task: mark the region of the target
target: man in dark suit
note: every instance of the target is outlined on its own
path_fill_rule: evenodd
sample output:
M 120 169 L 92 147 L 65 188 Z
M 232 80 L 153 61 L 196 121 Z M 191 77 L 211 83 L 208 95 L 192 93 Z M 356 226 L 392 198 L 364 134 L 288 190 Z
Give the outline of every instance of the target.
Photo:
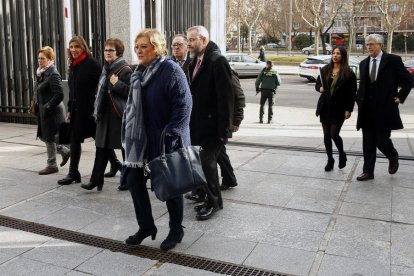
M 241 86 L 237 72 L 232 69 L 232 85 L 234 97 L 234 101 L 233 122 L 231 129 L 233 133 L 238 131 L 241 123 L 244 117 L 245 97 L 244 92 Z M 221 187 L 221 190 L 227 190 L 238 185 L 236 177 L 228 155 L 226 151 L 226 147 L 224 145 L 218 157 L 218 163 L 221 170 L 221 174 L 223 178 Z
M 189 67 L 188 74 L 190 82 L 190 87 L 193 99 L 193 107 L 190 122 L 190 132 L 192 145 L 202 145 L 202 150 L 200 156 L 204 173 L 208 184 L 205 189 L 206 199 L 203 205 L 198 206 L 196 219 L 201 220 L 209 219 L 216 211 L 223 208 L 223 201 L 221 195 L 218 173 L 217 159 L 228 138 L 232 137 L 232 132 L 231 127 L 233 122 L 234 98 L 232 87 L 232 75 L 230 66 L 218 47 L 215 43 L 209 40 L 209 34 L 206 28 L 202 26 L 194 26 L 187 30 L 188 47 L 190 55 L 194 60 Z
M 360 85 L 357 94 L 358 112 L 357 129 L 362 128 L 363 138 L 363 148 L 364 162 L 362 174 L 357 177 L 357 181 L 366 181 L 374 178 L 374 171 L 376 159 L 376 151 L 377 147 L 389 160 L 389 164 L 388 173 L 395 174 L 399 167 L 398 154 L 390 138 L 392 130 L 402 129 L 403 125 L 399 113 L 398 104 L 403 103 L 410 92 L 411 88 L 411 76 L 405 68 L 402 62 L 401 57 L 383 52 L 381 49 L 383 45 L 383 39 L 382 35 L 376 34 L 371 34 L 366 37 L 365 41 L 369 57 L 363 60 L 360 64 Z M 397 90 L 400 85 L 401 89 Z
M 186 74 L 187 76 L 188 68 L 188 67 L 192 59 L 191 59 L 189 54 L 188 53 L 188 42 L 186 36 L 182 34 L 176 34 L 173 38 L 171 48 L 172 46 L 172 56 L 174 61 L 177 62 Z

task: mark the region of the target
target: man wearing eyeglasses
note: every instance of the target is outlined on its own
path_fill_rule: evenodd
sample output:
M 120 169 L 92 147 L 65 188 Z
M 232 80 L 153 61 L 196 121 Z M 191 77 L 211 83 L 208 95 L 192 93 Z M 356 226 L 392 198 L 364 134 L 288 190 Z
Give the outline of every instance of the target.
M 403 125 L 400 117 L 398 105 L 404 102 L 411 89 L 411 76 L 405 68 L 400 56 L 386 53 L 381 50 L 384 43 L 383 36 L 378 34 L 371 34 L 366 37 L 365 41 L 367 49 L 368 57 L 361 62 L 359 67 L 360 71 L 360 84 L 357 94 L 358 112 L 357 129 L 362 128 L 363 140 L 363 149 L 364 161 L 362 174 L 357 177 L 357 181 L 366 181 L 374 178 L 374 171 L 376 159 L 376 150 L 377 148 L 388 158 L 389 162 L 388 170 L 389 174 L 395 174 L 399 168 L 398 153 L 390 139 L 392 130 L 402 129 Z
M 187 42 L 188 44 L 187 38 L 185 35 L 181 34 L 176 34 L 173 38 L 171 48 L 172 46 L 172 56 L 174 61 L 178 63 L 185 73 L 187 77 L 187 80 L 189 80 L 187 73 L 188 73 L 188 67 L 191 61 L 192 60 L 188 54 L 188 47 Z

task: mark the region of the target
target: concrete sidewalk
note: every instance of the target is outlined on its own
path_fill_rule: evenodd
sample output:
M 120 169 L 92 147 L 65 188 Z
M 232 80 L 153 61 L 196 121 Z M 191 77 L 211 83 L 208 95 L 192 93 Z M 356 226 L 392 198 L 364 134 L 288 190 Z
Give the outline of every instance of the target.
M 318 152 L 293 150 L 297 147 L 323 149 L 322 131 L 313 109 L 275 107 L 274 125 L 257 124 L 258 104 L 247 104 L 246 117 L 228 149 L 239 183 L 238 187 L 223 192 L 224 208 L 208 221 L 196 221 L 192 203 L 186 201 L 184 217 L 185 235 L 183 241 L 174 251 L 210 259 L 293 275 L 414 275 L 414 163 L 408 159 L 400 161 L 400 169 L 396 175 L 387 174 L 388 162 L 382 158 L 378 158 L 374 181 L 358 182 L 354 179 L 362 170 L 362 157 L 349 154 L 346 168 L 339 170 L 336 166 L 332 172 L 324 172 L 326 156 Z M 119 177 L 107 180 L 102 192 L 82 190 L 78 184 L 59 186 L 55 181 L 67 173 L 67 165 L 56 174 L 41 177 L 36 173 L 46 165 L 45 145 L 35 138 L 36 126 L 0 123 L 0 215 L 121 241 L 138 230 L 130 194 L 116 190 Z M 95 247 L 78 244 L 0 226 L 0 275 L 217 275 L 211 272 L 132 256 Z M 404 130 L 393 132 L 393 140 L 401 156 L 414 158 L 414 116 L 403 116 Z M 150 192 L 154 216 L 159 232 L 155 241 L 145 240 L 142 244 L 157 249 L 168 232 L 168 214 L 164 203 L 159 201 Z M 361 152 L 361 133 L 355 130 L 356 113 L 345 123 L 342 133 L 346 150 L 354 152 Z M 89 180 L 94 158 L 94 142 L 89 141 L 83 145 L 80 167 L 83 183 Z M 267 147 L 237 145 L 237 142 L 270 145 Z M 270 147 L 285 145 L 285 150 Z

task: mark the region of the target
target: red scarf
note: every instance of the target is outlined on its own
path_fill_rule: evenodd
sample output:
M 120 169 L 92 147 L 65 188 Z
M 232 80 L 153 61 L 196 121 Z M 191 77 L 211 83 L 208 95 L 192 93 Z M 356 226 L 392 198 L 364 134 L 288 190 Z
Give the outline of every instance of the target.
M 81 62 L 87 57 L 87 53 L 85 52 L 83 52 L 80 56 L 74 59 L 71 65 L 72 68 L 76 66 L 77 64 Z

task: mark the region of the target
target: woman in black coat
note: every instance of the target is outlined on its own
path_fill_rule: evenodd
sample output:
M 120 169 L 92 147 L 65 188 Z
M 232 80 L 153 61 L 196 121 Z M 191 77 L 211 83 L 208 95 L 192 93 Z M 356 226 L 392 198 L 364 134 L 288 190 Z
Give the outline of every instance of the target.
M 334 141 L 339 153 L 339 162 L 338 167 L 341 169 L 345 167 L 347 159 L 343 147 L 343 141 L 339 134 L 344 121 L 350 117 L 354 107 L 355 97 L 357 89 L 356 77 L 354 73 L 350 68 L 348 64 L 348 57 L 345 48 L 341 47 L 337 47 L 333 50 L 331 62 L 321 70 L 321 76 L 318 77 L 315 87 L 316 91 L 321 93 L 315 115 L 320 116 L 320 121 L 322 125 L 324 136 L 324 141 L 326 152 L 328 157 L 328 161 L 325 167 L 325 171 L 332 171 L 335 162 L 332 151 L 332 140 Z
M 38 49 L 38 64 L 39 66 L 36 72 L 37 81 L 36 100 L 39 110 L 37 138 L 38 136 L 46 145 L 48 159 L 47 160 L 47 166 L 37 173 L 40 175 L 45 175 L 55 173 L 59 171 L 56 162 L 56 152 L 61 153 L 63 162 L 62 160 L 61 167 L 65 164 L 70 156 L 70 152 L 68 148 L 62 145 L 56 145 L 55 140 L 55 135 L 57 134 L 60 124 L 65 121 L 65 108 L 62 102 L 64 96 L 62 86 L 61 76 L 54 66 L 55 54 L 52 48 L 48 46 Z
M 69 172 L 66 177 L 57 182 L 61 185 L 68 185 L 74 182 L 80 183 L 81 177 L 78 169 L 81 153 L 81 145 L 87 137 L 95 137 L 95 123 L 92 115 L 94 110 L 95 93 L 101 71 L 101 67 L 97 61 L 92 56 L 84 38 L 80 36 L 75 36 L 69 42 L 70 61 L 71 60 L 68 82 L 69 86 L 69 97 L 67 119 L 70 120 L 70 127 L 71 139 L 70 146 L 71 154 Z
M 125 107 L 129 92 L 130 78 L 132 71 L 125 60 L 122 57 L 124 50 L 124 45 L 122 41 L 116 38 L 106 40 L 105 45 L 105 63 L 99 81 L 95 102 L 94 116 L 96 121 L 96 136 L 95 140 L 96 150 L 94 166 L 89 183 L 80 185 L 83 189 L 91 190 L 96 187 L 98 191 L 102 190 L 105 169 L 109 160 L 114 154 L 114 149 L 122 149 L 121 142 L 121 128 L 123 111 Z M 122 185 L 117 188 L 123 190 L 127 190 Z

